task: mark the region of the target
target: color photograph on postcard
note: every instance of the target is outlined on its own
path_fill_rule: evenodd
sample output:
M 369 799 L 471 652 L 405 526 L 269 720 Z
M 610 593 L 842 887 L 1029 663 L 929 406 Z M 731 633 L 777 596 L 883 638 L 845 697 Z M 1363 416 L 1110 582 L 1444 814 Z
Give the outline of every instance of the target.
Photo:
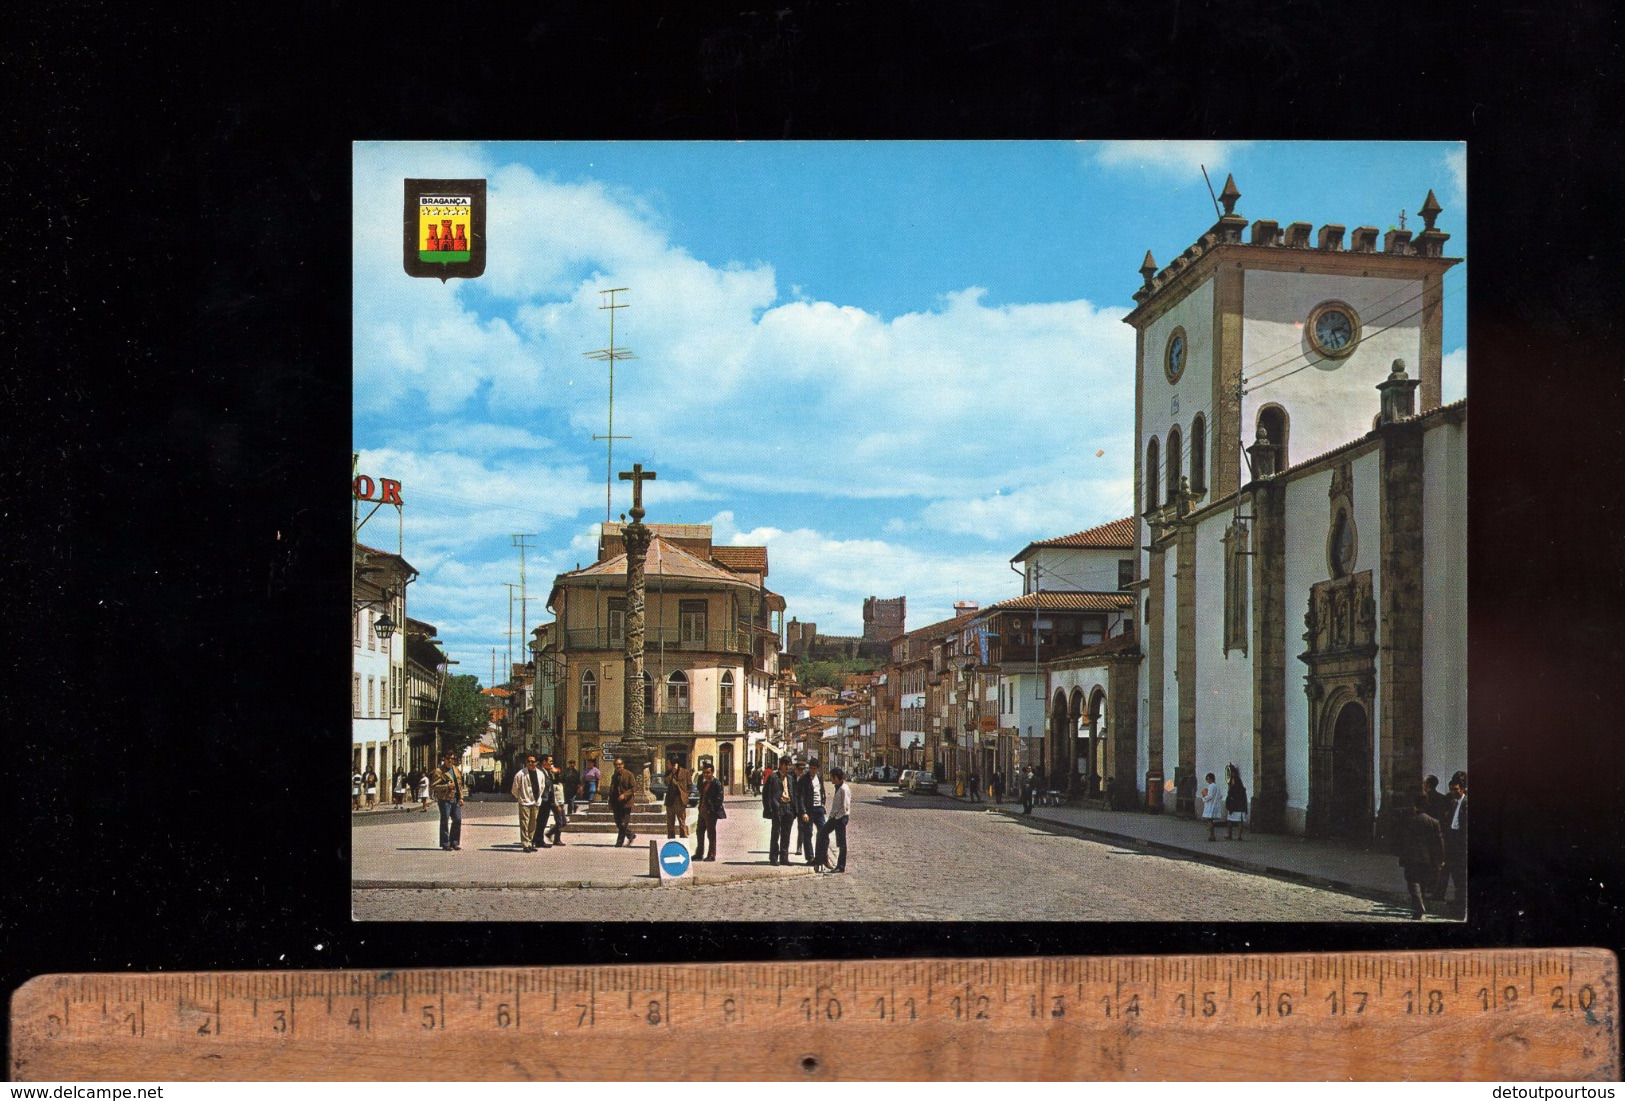
M 352 917 L 365 921 L 1462 921 L 1468 829 L 1466 146 L 1452 142 L 365 142 L 353 146 Z

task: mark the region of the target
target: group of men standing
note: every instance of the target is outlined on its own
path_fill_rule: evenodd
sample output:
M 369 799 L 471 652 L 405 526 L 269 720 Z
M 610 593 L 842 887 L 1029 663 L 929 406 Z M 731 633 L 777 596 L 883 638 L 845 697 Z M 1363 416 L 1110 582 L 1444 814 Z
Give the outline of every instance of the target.
M 1455 891 L 1450 903 L 1458 913 L 1465 914 L 1468 818 L 1467 773 L 1459 770 L 1450 778 L 1447 795 L 1438 791 L 1439 779 L 1432 775 L 1426 777 L 1409 813 L 1399 824 L 1396 840 L 1396 851 L 1404 877 L 1414 917 L 1420 918 L 1427 913 L 1430 901 L 1442 907 L 1453 882 Z
M 815 870 L 844 873 L 848 854 L 847 831 L 850 816 L 851 796 L 843 770 L 836 768 L 830 773 L 835 785 L 832 797 L 824 782 L 817 758 L 796 757 L 788 767 L 781 761 L 777 769 L 765 770 L 761 790 L 762 816 L 770 820 L 769 864 L 788 864 L 792 824 L 796 830 L 795 848 Z M 833 833 L 840 850 L 838 860 L 833 869 L 829 863 L 829 838 Z
M 527 754 L 524 766 L 515 772 L 510 792 L 518 804 L 520 844 L 525 853 L 564 844 L 562 829 L 567 820 L 566 812 L 573 813 L 577 786 L 552 765 L 551 754 Z

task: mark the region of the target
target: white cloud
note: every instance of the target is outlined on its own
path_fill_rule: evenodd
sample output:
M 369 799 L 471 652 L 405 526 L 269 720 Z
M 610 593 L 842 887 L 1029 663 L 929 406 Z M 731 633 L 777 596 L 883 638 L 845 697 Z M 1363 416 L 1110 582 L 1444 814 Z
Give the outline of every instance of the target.
M 1103 141 L 1089 145 L 1095 161 L 1103 167 L 1118 169 L 1136 169 L 1143 172 L 1172 174 L 1191 182 L 1199 178 L 1202 166 L 1206 166 L 1210 175 L 1220 172 L 1234 154 L 1252 143 L 1243 141 L 1156 141 Z M 1213 183 L 1216 189 L 1222 177 Z
M 636 202 L 594 183 L 558 183 L 516 165 L 491 170 L 491 252 L 487 275 L 476 288 L 409 278 L 399 271 L 399 188 L 411 158 L 393 149 L 381 164 L 358 165 L 356 347 L 357 402 L 363 412 L 470 419 L 544 412 L 584 437 L 605 431 L 606 370 L 582 355 L 608 340 L 599 287 L 628 286 L 615 340 L 639 356 L 616 367 L 616 432 L 633 438 L 616 452 L 683 467 L 720 489 L 763 483 L 838 497 L 991 493 L 1035 455 L 1055 454 L 1079 436 L 1122 431 L 1121 409 L 1132 400 L 1133 337 L 1120 308 L 1098 309 L 1086 301 L 989 306 L 978 286 L 945 293 L 934 307 L 888 319 L 855 306 L 825 301 L 779 300 L 771 267 L 709 266 L 673 243 Z M 741 440 L 754 450 L 771 440 L 776 460 L 770 470 L 739 463 Z
M 1132 479 L 1127 477 L 1089 477 L 1085 476 L 1037 484 L 978 498 L 945 499 L 932 502 L 922 510 L 922 521 L 930 528 L 951 533 L 980 536 L 1010 547 L 1012 554 L 1021 540 L 1050 537 L 1108 522 L 1132 511 Z
M 1453 350 L 1442 358 L 1441 403 L 1447 404 L 1467 397 L 1467 349 L 1464 347 Z
M 1464 204 L 1467 196 L 1467 152 L 1464 145 L 1445 154 L 1445 163 L 1450 172 L 1454 191 L 1452 204 Z
M 724 512 L 711 519 L 718 543 L 767 546 L 769 558 L 769 586 L 786 598 L 790 617 L 817 623 L 824 634 L 849 635 L 861 634 L 861 604 L 866 596 L 908 596 L 908 623 L 911 629 L 952 617 L 954 601 L 973 600 L 984 604 L 1018 594 L 1022 581 L 1008 569 L 1008 552 L 957 554 L 947 550 L 927 551 L 880 539 L 838 539 L 811 528 L 783 529 L 765 526 L 739 532 L 734 526 L 732 513 Z

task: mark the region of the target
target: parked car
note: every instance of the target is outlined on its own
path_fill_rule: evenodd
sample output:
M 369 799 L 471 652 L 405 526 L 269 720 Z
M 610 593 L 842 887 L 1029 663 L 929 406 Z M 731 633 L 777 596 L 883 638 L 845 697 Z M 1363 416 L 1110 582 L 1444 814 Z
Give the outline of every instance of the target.
M 907 790 L 912 794 L 938 794 L 937 780 L 930 771 L 921 770 L 916 772 L 910 780 Z
M 895 789 L 899 791 L 907 791 L 912 777 L 916 774 L 917 770 L 909 769 L 905 769 L 899 775 Z

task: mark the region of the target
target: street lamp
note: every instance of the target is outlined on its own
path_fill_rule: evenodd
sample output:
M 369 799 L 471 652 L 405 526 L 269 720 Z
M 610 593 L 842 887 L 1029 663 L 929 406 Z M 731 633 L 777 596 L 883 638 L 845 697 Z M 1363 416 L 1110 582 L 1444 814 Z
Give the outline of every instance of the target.
M 395 631 L 396 626 L 386 610 L 374 624 L 374 631 L 380 640 L 387 642 Z M 386 600 L 391 599 L 386 593 Z

